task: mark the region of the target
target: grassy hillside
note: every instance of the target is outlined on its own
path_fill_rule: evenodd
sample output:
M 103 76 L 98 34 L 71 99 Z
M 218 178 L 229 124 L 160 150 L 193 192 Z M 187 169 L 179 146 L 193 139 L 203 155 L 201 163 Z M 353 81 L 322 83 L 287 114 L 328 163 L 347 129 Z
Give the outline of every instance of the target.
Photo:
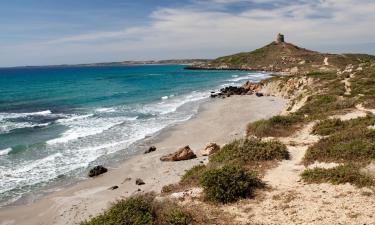
M 372 56 L 361 54 L 326 54 L 301 48 L 290 43 L 279 43 L 273 42 L 263 47 L 250 52 L 244 52 L 228 56 L 220 57 L 210 62 L 193 65 L 190 69 L 234 69 L 259 70 L 281 72 L 290 72 L 294 73 L 312 71 L 335 71 L 344 68 L 349 64 L 357 64 L 363 62 L 367 62 L 374 59 L 374 56 Z

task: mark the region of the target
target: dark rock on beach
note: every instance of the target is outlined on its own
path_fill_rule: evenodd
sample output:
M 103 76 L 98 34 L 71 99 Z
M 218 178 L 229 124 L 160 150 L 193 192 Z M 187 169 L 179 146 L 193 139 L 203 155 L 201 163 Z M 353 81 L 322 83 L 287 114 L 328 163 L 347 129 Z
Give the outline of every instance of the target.
M 137 180 L 136 178 L 136 185 L 144 185 L 145 183 L 142 179 L 138 178 Z
M 150 153 L 154 151 L 156 151 L 156 147 L 154 146 L 150 146 L 152 147 L 148 147 L 150 148 L 143 153 L 146 154 Z
M 261 97 L 265 95 L 262 93 L 257 92 L 256 95 L 257 97 Z
M 94 168 L 90 170 L 88 176 L 90 177 L 94 177 L 107 172 L 108 170 L 108 169 L 100 165 L 99 166 L 95 166 Z
M 116 185 L 111 187 L 110 186 L 109 190 L 114 190 L 120 188 Z

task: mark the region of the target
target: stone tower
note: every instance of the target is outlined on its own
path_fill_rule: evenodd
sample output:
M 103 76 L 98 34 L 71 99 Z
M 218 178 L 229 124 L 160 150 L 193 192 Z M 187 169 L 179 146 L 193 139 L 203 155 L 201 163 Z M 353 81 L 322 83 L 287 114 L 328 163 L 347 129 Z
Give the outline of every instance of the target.
M 284 35 L 280 33 L 278 33 L 276 37 L 276 42 L 277 44 L 285 42 L 284 37 Z

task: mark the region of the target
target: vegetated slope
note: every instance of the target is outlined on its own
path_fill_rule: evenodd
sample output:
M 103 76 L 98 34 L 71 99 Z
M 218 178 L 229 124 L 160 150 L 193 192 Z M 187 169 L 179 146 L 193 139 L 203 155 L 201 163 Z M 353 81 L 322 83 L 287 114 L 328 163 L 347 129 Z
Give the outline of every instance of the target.
M 309 50 L 297 46 L 290 43 L 279 43 L 273 42 L 263 47 L 250 52 L 244 52 L 228 56 L 220 57 L 210 62 L 197 64 L 186 68 L 191 69 L 230 69 L 253 70 L 284 72 L 298 73 L 310 71 L 330 71 L 345 68 L 346 65 L 351 64 L 356 64 L 367 61 L 372 59 L 372 57 L 364 54 L 327 54 Z

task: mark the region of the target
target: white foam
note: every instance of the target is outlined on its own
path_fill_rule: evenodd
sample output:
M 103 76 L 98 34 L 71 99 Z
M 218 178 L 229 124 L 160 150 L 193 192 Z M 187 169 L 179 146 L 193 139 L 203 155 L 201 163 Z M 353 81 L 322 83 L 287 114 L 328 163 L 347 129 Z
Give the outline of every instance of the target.
M 209 97 L 209 93 L 193 91 L 189 94 L 166 99 L 160 102 L 149 104 L 144 106 L 140 109 L 136 109 L 139 111 L 137 112 L 145 113 L 149 113 L 153 115 L 163 115 L 168 114 L 174 112 L 180 107 L 185 104 L 189 102 L 193 102 L 201 100 Z
M 65 123 L 77 120 L 84 119 L 95 115 L 93 114 L 88 114 L 84 115 L 74 115 L 69 118 L 59 119 L 55 122 L 60 123 Z
M 25 115 L 48 115 L 53 113 L 49 110 L 45 110 L 45 111 L 36 112 L 30 113 L 25 113 Z
M 238 82 L 246 80 L 255 81 L 259 81 L 257 80 L 263 79 L 269 76 L 267 75 L 269 74 L 263 73 L 250 73 L 245 76 L 238 76 L 228 80 L 228 81 L 233 82 Z
M 164 96 L 160 98 L 163 100 L 165 100 L 169 98 L 168 96 Z
M 0 156 L 6 155 L 10 153 L 12 150 L 12 148 L 5 148 L 7 149 L 0 150 Z
M 30 128 L 40 126 L 46 126 L 50 125 L 48 123 L 40 124 L 35 123 L 26 121 L 22 121 L 18 122 L 9 121 L 9 119 L 24 118 L 30 116 L 45 116 L 50 115 L 53 113 L 49 110 L 45 110 L 45 111 L 32 112 L 28 113 L 0 113 L 0 133 L 6 133 L 12 130 L 17 129 L 26 128 Z M 60 116 L 57 113 L 56 116 Z
M 32 112 L 28 113 L 0 113 L 0 120 L 9 119 L 24 117 L 31 116 L 40 116 L 52 114 L 53 113 L 49 110 L 45 110 L 45 111 Z
M 0 134 L 3 133 L 7 133 L 12 130 L 17 129 L 27 128 L 40 127 L 45 127 L 49 125 L 49 123 L 38 124 L 34 123 L 26 122 L 15 122 L 17 123 L 11 122 L 0 122 Z
M 14 168 L 0 168 L 0 176 L 2 179 L 0 193 L 3 193 L 12 189 L 26 185 L 31 185 L 39 183 L 53 178 L 58 176 L 54 165 L 57 162 L 58 158 L 64 156 L 60 153 L 56 153 L 51 155 L 50 155 L 38 160 L 32 161 L 26 161 L 19 164 Z
M 99 108 L 95 110 L 98 112 L 115 112 L 116 111 L 115 108 Z
M 77 139 L 90 136 L 99 134 L 115 126 L 119 125 L 125 121 L 133 121 L 137 119 L 137 117 L 121 117 L 107 118 L 95 117 L 92 113 L 87 115 L 76 116 L 71 118 L 58 120 L 59 123 L 68 127 L 68 130 L 62 133 L 60 137 L 47 141 L 47 144 L 54 145 L 56 144 L 69 142 Z

